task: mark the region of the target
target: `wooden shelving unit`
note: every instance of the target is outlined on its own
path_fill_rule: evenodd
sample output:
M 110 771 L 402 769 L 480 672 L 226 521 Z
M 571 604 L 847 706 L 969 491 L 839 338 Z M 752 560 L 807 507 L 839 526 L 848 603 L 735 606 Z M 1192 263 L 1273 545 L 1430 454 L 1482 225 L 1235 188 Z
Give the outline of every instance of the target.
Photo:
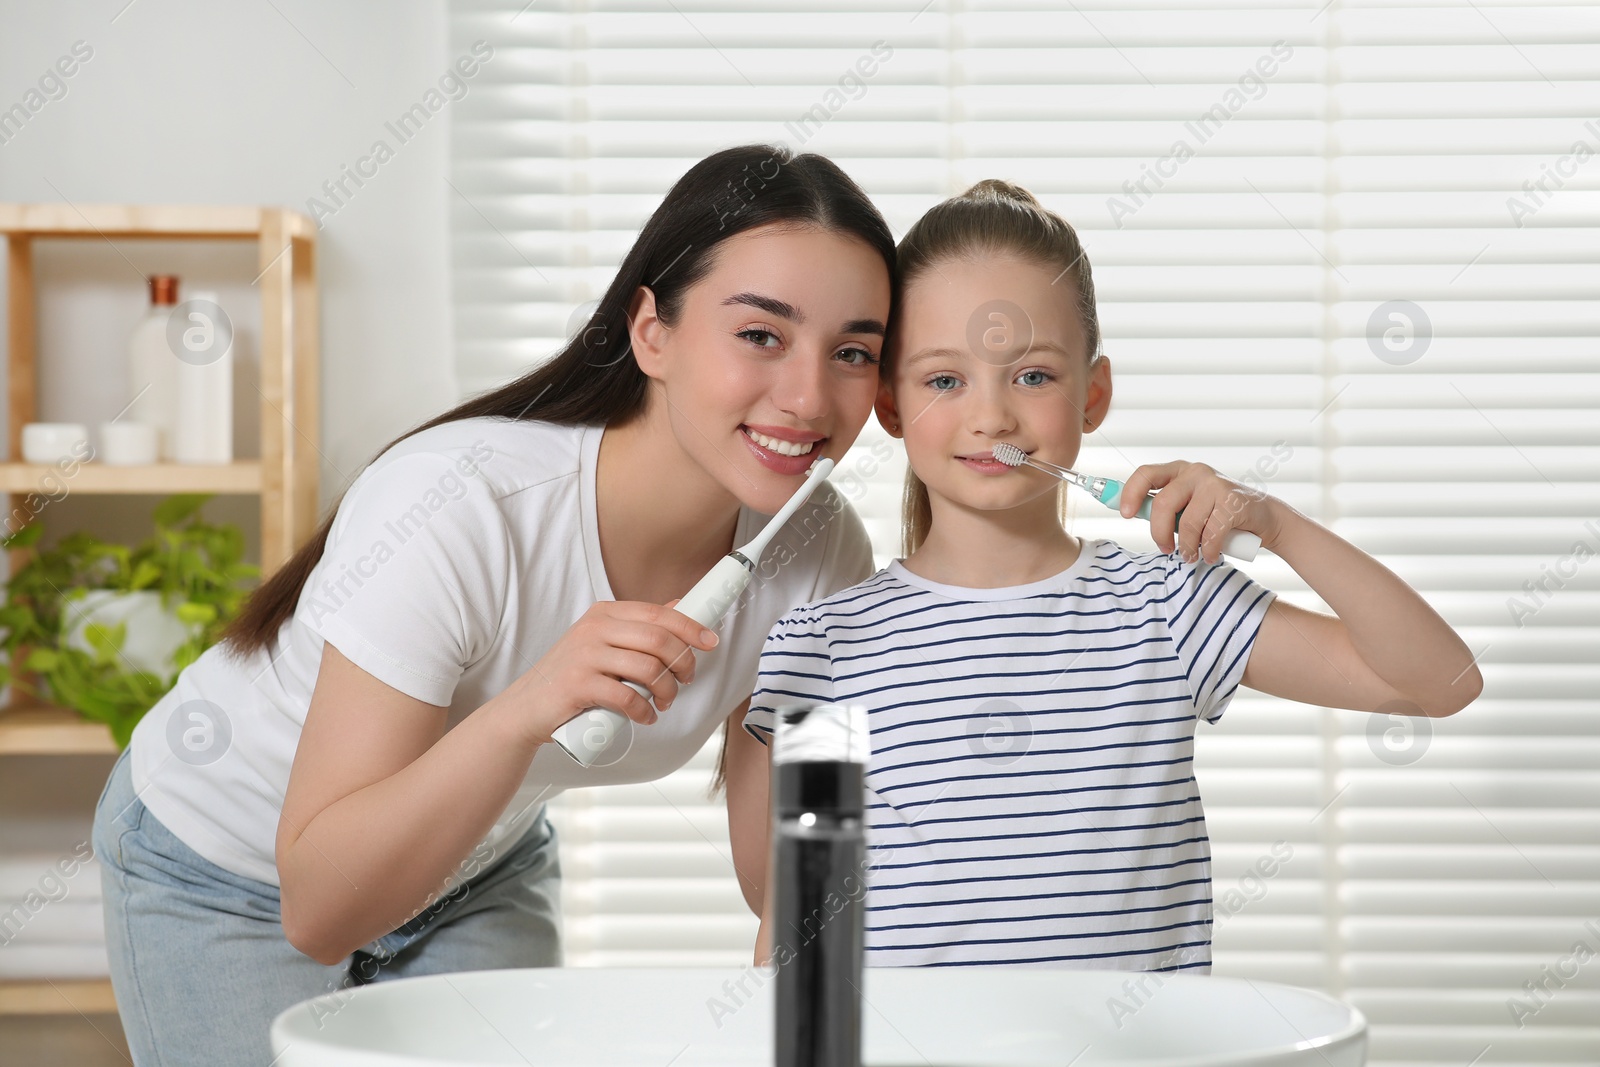
M 90 1014 L 114 1013 L 117 1009 L 109 980 L 51 979 L 36 981 L 0 981 L 0 1015 Z
M 253 494 L 260 491 L 262 484 L 262 463 L 252 460 L 212 466 L 168 464 L 112 467 L 101 464 L 85 464 L 73 475 L 72 491 L 99 494 L 165 494 L 189 492 L 207 492 Z M 46 473 L 60 474 L 53 466 L 6 462 L 0 464 L 0 493 L 23 494 L 34 491 Z
M 34 248 L 41 240 L 248 240 L 256 243 L 261 311 L 260 358 L 260 459 L 210 466 L 165 463 L 134 468 L 84 463 L 71 480 L 72 493 L 166 494 L 200 492 L 260 497 L 262 575 L 270 575 L 316 528 L 318 499 L 318 313 L 314 222 L 294 210 L 260 206 L 0 204 L 0 232 L 6 242 L 8 325 L 6 352 L 9 456 L 21 457 L 21 426 L 37 418 L 37 329 Z M 55 756 L 116 754 L 109 730 L 66 709 L 20 699 L 0 712 L 0 755 Z M 60 980 L 0 981 L 0 1015 L 115 1011 L 109 981 Z M 0 461 L 0 494 L 21 495 L 35 491 L 53 467 Z M 25 561 L 27 549 L 11 552 L 12 572 Z
M 0 712 L 0 755 L 80 755 L 115 754 L 119 751 L 106 727 L 101 724 L 85 720 L 72 710 L 47 704 L 19 702 Z

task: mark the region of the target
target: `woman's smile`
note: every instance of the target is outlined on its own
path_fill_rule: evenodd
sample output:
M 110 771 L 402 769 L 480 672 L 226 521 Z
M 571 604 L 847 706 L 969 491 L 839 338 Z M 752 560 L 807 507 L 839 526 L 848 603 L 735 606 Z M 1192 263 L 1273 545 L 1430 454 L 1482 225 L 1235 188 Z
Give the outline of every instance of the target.
M 802 474 L 822 452 L 822 447 L 829 438 L 815 432 L 765 425 L 758 428 L 749 424 L 741 424 L 740 435 L 757 459 L 767 468 L 781 474 Z

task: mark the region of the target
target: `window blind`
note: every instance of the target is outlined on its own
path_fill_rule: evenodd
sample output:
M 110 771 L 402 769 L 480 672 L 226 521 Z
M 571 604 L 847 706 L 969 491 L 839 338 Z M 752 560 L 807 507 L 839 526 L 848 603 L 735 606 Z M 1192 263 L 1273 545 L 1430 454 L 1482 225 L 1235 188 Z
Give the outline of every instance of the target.
M 1373 1064 L 1590 1063 L 1600 1060 L 1600 500 L 1600 353 L 1595 232 L 1600 180 L 1600 13 L 1580 4 L 1239 2 L 1225 7 L 1179 2 L 610 2 L 479 0 L 452 4 L 454 51 L 485 39 L 496 53 L 453 115 L 453 269 L 458 373 L 468 393 L 502 383 L 554 352 L 587 311 L 665 189 L 699 157 L 731 144 L 771 140 L 834 157 L 876 200 L 898 237 L 931 205 L 985 176 L 1018 180 L 1079 229 L 1094 267 L 1115 391 L 1111 417 L 1087 442 L 1079 466 L 1113 476 L 1170 457 L 1199 460 L 1281 497 L 1370 552 L 1424 593 L 1477 653 L 1487 686 L 1476 704 L 1452 719 L 1417 720 L 1301 706 L 1243 690 L 1217 727 L 1199 727 L 1197 761 L 1214 849 L 1216 973 L 1294 982 L 1349 999 L 1369 1016 Z M 660 783 L 567 793 L 554 807 L 563 838 L 569 962 L 593 966 L 746 964 L 756 926 L 732 878 L 724 810 L 704 797 L 716 747 Z M 871 421 L 841 468 L 878 471 L 856 500 L 882 564 L 897 554 L 902 463 L 868 460 L 884 432 Z M 1151 548 L 1142 528 L 1080 501 L 1073 531 Z M 1295 604 L 1324 607 L 1284 562 L 1266 554 L 1244 568 Z M 844 77 L 879 41 L 891 51 L 869 79 Z

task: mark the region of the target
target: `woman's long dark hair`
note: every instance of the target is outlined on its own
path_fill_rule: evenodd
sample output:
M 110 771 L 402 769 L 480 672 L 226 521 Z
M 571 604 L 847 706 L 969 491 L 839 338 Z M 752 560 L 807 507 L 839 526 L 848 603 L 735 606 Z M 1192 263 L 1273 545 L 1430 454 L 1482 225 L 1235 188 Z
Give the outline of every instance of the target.
M 474 397 L 406 432 L 375 453 L 373 460 L 409 436 L 450 421 L 480 417 L 539 420 L 565 425 L 625 423 L 644 411 L 648 379 L 638 367 L 629 349 L 628 306 L 641 285 L 653 290 L 659 319 L 669 327 L 677 322 L 687 290 L 712 269 L 715 246 L 735 234 L 771 223 L 809 224 L 859 238 L 880 253 L 894 282 L 895 246 L 889 227 L 861 189 L 831 161 L 814 153 L 792 156 L 784 146 L 746 145 L 719 151 L 696 164 L 676 182 L 646 223 L 585 327 L 553 358 L 506 385 Z M 317 530 L 249 599 L 218 640 L 232 655 L 241 657 L 271 647 L 283 623 L 292 617 L 305 583 L 321 557 L 339 504 L 336 500 Z

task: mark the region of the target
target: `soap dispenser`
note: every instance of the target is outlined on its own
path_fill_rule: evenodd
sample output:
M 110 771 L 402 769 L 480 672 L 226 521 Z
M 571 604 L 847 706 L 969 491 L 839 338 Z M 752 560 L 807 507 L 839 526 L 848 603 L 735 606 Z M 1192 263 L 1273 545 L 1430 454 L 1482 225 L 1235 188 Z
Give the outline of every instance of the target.
M 157 452 L 159 460 L 170 461 L 174 458 L 174 431 L 177 414 L 177 362 L 169 345 L 168 336 L 169 319 L 178 301 L 179 278 L 172 275 L 153 275 L 148 280 L 150 303 L 146 313 L 133 330 L 129 344 L 128 362 L 130 391 L 128 396 L 129 406 L 124 413 L 126 421 L 151 425 L 157 428 Z
M 864 819 L 865 772 L 870 749 L 865 706 L 826 704 L 778 707 L 772 763 L 773 960 L 778 964 L 775 983 L 775 1067 L 859 1067 L 861 1062 L 866 854 Z

